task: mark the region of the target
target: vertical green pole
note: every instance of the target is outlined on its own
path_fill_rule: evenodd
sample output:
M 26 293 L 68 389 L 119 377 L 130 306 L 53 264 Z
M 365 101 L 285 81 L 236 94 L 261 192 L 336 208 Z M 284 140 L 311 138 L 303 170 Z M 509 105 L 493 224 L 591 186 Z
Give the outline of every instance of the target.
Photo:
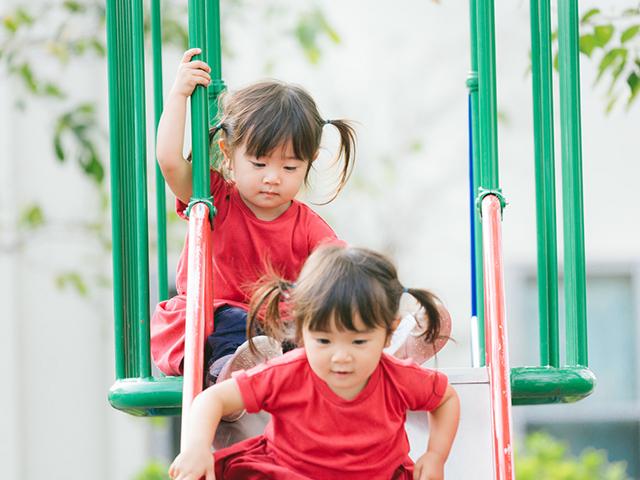
M 155 168 L 156 202 L 157 218 L 157 237 L 158 293 L 159 300 L 164 300 L 168 298 L 167 244 L 166 237 L 167 233 L 166 226 L 166 199 L 164 179 L 156 158 Z M 154 110 L 156 134 L 157 136 L 157 127 L 163 108 L 162 50 L 162 39 L 160 9 L 160 0 L 151 0 L 151 29 L 153 56 L 153 68 Z
M 133 207 L 136 203 L 134 179 L 135 173 L 135 145 L 134 130 L 133 93 L 131 87 L 134 82 L 132 55 L 132 12 L 128 0 L 108 0 L 107 5 L 107 28 L 109 83 L 111 189 L 112 199 L 113 268 L 114 276 L 114 303 L 116 362 L 116 374 L 118 378 L 135 376 L 139 374 L 137 349 L 139 339 L 137 327 L 138 307 L 137 287 L 136 283 L 138 258 L 136 228 L 136 211 Z
M 558 307 L 558 287 L 555 184 L 552 71 L 550 11 L 550 0 L 530 0 L 533 115 L 536 195 L 538 296 L 540 329 L 540 351 L 541 365 L 559 366 Z
M 220 22 L 220 0 L 209 0 L 206 7 L 207 21 L 207 37 L 208 49 L 207 47 L 208 62 L 211 69 L 211 83 L 208 89 L 208 97 L 209 119 L 210 125 L 214 125 L 217 121 L 218 111 L 218 98 L 220 94 L 226 88 L 222 78 L 221 47 Z
M 471 69 L 467 82 L 470 97 L 471 113 L 471 136 L 473 164 L 473 191 L 476 196 L 479 191 L 482 165 L 480 161 L 479 136 L 478 93 L 478 60 L 477 43 L 476 0 L 470 0 L 469 4 L 470 12 L 470 59 Z M 475 285 L 476 311 L 478 326 L 478 348 L 481 366 L 485 366 L 485 339 L 484 316 L 483 260 L 482 247 L 482 230 L 479 211 L 475 209 L 474 214 L 475 221 L 474 225 L 475 275 Z
M 124 378 L 126 374 L 123 337 L 124 329 L 123 290 L 123 272 L 121 267 L 123 258 L 122 231 L 120 217 L 121 204 L 119 192 L 121 151 L 121 125 L 119 97 L 117 93 L 120 86 L 120 73 L 118 61 L 121 53 L 120 30 L 118 8 L 119 4 L 117 0 L 107 0 L 106 7 L 107 45 L 109 97 L 110 161 L 112 228 L 113 289 L 114 295 L 114 323 L 116 356 L 115 363 L 115 372 L 118 379 Z
M 146 168 L 147 154 L 145 91 L 145 61 L 143 7 L 142 0 L 134 0 L 130 3 L 132 10 L 133 34 L 133 80 L 134 110 L 135 178 L 136 186 L 135 190 L 136 232 L 138 253 L 137 258 L 137 290 L 138 302 L 137 321 L 138 341 L 137 350 L 139 366 L 138 376 L 146 377 L 151 375 L 149 344 L 149 288 L 148 243 L 148 218 L 146 176 Z
M 191 99 L 192 147 L 193 201 L 210 198 L 209 175 L 208 110 L 207 99 L 207 88 L 198 85 L 192 94 Z M 193 59 L 206 59 L 206 15 L 205 0 L 189 0 L 189 48 L 202 48 L 202 53 Z
M 497 144 L 497 117 L 496 94 L 494 12 L 494 0 L 477 0 L 477 15 L 476 20 L 478 36 L 476 48 L 478 60 L 479 106 L 479 134 L 481 171 L 480 188 L 493 190 L 499 188 L 498 149 Z
M 559 0 L 558 6 L 559 61 L 560 77 L 560 106 L 562 153 L 564 237 L 564 277 L 566 312 L 566 341 L 567 363 L 572 365 L 588 366 L 586 312 L 586 283 L 584 237 L 582 170 L 580 98 L 578 11 L 577 1 Z

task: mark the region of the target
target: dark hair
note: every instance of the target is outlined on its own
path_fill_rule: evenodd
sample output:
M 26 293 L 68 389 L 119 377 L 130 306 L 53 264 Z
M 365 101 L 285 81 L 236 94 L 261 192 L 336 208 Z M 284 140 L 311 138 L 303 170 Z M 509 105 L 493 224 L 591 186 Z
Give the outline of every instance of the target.
M 367 329 L 382 327 L 390 335 L 399 310 L 400 300 L 403 293 L 410 293 L 423 308 L 426 324 L 422 335 L 427 343 L 432 343 L 440 338 L 441 314 L 439 299 L 429 291 L 420 289 L 405 289 L 399 281 L 396 268 L 390 260 L 383 255 L 368 249 L 335 245 L 326 245 L 318 248 L 307 259 L 295 285 L 273 275 L 264 278 L 259 284 L 252 298 L 247 326 L 247 336 L 250 340 L 256 334 L 258 321 L 266 334 L 281 339 L 286 337 L 287 316 L 295 322 L 296 338 L 299 342 L 304 327 L 317 331 L 329 331 L 332 325 L 341 330 L 357 331 L 354 323 L 356 315 Z M 289 312 L 283 318 L 280 307 L 283 300 Z
M 219 123 L 208 132 L 211 143 L 220 130 L 231 151 L 241 145 L 245 145 L 247 154 L 257 157 L 267 155 L 277 147 L 291 141 L 294 152 L 297 158 L 308 162 L 305 178 L 307 184 L 309 172 L 319 150 L 324 125 L 331 124 L 338 130 L 340 137 L 340 149 L 335 161 L 343 160 L 342 170 L 335 192 L 327 203 L 335 198 L 345 185 L 352 171 L 355 155 L 356 134 L 354 129 L 347 120 L 326 120 L 322 118 L 315 102 L 308 92 L 298 86 L 273 80 L 256 83 L 234 92 L 223 94 L 219 101 Z

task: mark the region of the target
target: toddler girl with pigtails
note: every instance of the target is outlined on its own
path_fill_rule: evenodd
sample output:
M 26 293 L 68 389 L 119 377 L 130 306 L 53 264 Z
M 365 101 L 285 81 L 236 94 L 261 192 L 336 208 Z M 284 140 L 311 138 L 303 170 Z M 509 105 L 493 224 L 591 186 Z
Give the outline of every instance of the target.
M 287 324 L 280 315 L 280 304 L 284 300 L 301 347 L 246 371 L 236 371 L 230 378 L 206 390 L 195 399 L 187 421 L 187 430 L 181 451 L 168 470 L 171 478 L 177 480 L 219 479 L 232 480 L 272 479 L 279 480 L 343 479 L 356 480 L 389 479 L 443 480 L 446 461 L 458 426 L 460 401 L 443 373 L 423 368 L 409 360 L 401 360 L 383 352 L 400 321 L 399 310 L 400 299 L 405 293 L 414 297 L 424 310 L 424 329 L 419 340 L 430 345 L 440 337 L 441 311 L 437 298 L 426 290 L 402 287 L 393 264 L 384 256 L 369 250 L 338 245 L 323 245 L 310 255 L 295 283 L 273 276 L 264 279 L 253 298 L 249 319 L 249 332 L 259 322 L 275 339 L 286 335 Z M 251 412 L 266 411 L 272 415 L 264 433 L 211 454 L 211 444 L 222 416 L 240 409 Z M 409 458 L 409 443 L 404 427 L 407 410 L 428 410 L 430 424 L 427 451 L 414 462 Z
M 276 81 L 263 81 L 221 97 L 220 122 L 209 134 L 222 157 L 220 168 L 210 172 L 211 191 L 217 211 L 214 221 L 213 255 L 214 321 L 205 346 L 205 382 L 210 385 L 239 366 L 247 367 L 259 360 L 239 349 L 246 339 L 246 322 L 249 297 L 248 288 L 270 269 L 287 279 L 295 279 L 308 255 L 321 243 L 338 241 L 336 234 L 322 218 L 295 197 L 307 181 L 314 162 L 318 156 L 324 128 L 336 128 L 340 138 L 338 158 L 342 166 L 334 198 L 346 183 L 353 165 L 355 152 L 355 131 L 346 120 L 324 120 L 311 96 L 300 87 Z M 183 146 L 187 100 L 197 85 L 208 86 L 210 68 L 204 61 L 191 59 L 201 50 L 194 48 L 185 52 L 174 84 L 166 100 L 157 135 L 157 158 L 166 182 L 177 198 L 177 212 L 182 217 L 192 194 L 191 160 L 183 157 Z M 184 352 L 188 242 L 185 243 L 177 271 L 177 296 L 157 305 L 151 321 L 151 350 L 154 361 L 161 371 L 168 375 L 181 375 Z M 280 344 L 262 336 L 257 340 L 266 359 L 280 353 Z

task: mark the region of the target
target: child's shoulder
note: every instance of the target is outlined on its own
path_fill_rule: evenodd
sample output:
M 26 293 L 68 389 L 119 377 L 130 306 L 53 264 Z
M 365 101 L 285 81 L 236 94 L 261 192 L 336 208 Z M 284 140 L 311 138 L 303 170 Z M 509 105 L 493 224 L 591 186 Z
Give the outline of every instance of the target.
M 411 359 L 399 359 L 385 352 L 381 358 L 382 365 L 388 370 L 392 372 L 401 373 L 401 372 L 409 374 L 414 373 L 420 375 L 431 375 L 437 371 L 421 366 Z
M 260 364 L 248 370 L 247 375 L 251 376 L 260 374 L 261 373 L 265 373 L 275 369 L 295 370 L 301 368 L 305 368 L 307 361 L 305 352 L 303 348 L 297 348 L 282 355 L 269 360 L 268 362 Z

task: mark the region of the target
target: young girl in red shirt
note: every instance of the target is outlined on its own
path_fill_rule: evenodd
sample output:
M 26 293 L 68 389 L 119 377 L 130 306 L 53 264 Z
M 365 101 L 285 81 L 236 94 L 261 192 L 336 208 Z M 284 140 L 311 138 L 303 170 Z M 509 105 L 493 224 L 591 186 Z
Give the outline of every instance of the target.
M 320 243 L 337 241 L 336 234 L 316 213 L 294 198 L 308 179 L 311 168 L 318 155 L 323 131 L 328 124 L 337 129 L 340 139 L 338 160 L 343 159 L 336 195 L 348 179 L 354 161 L 355 131 L 345 120 L 324 120 L 310 95 L 299 87 L 274 81 L 265 81 L 222 96 L 220 122 L 210 133 L 210 139 L 217 142 L 222 158 L 220 169 L 211 171 L 211 191 L 217 211 L 214 221 L 214 238 L 213 243 L 214 325 L 206 327 L 212 331 L 205 346 L 205 373 L 207 384 L 213 383 L 245 339 L 246 320 L 249 298 L 247 288 L 271 269 L 288 280 L 296 278 L 306 258 Z M 201 49 L 189 49 L 184 55 L 174 84 L 167 98 L 158 128 L 157 143 L 157 158 L 167 183 L 177 198 L 177 211 L 182 217 L 192 194 L 191 162 L 183 156 L 186 104 L 196 85 L 208 85 L 210 68 L 205 62 L 192 59 Z M 151 352 L 155 363 L 166 375 L 181 375 L 184 352 L 188 242 L 185 243 L 176 274 L 177 296 L 158 304 L 151 320 Z M 261 336 L 263 353 L 268 357 L 281 353 L 280 346 Z
M 169 469 L 170 478 L 177 480 L 219 479 L 232 480 L 273 479 L 277 480 L 394 479 L 443 480 L 446 461 L 458 426 L 460 401 L 443 373 L 423 368 L 408 360 L 400 360 L 383 352 L 400 320 L 398 311 L 401 296 L 407 292 L 423 307 L 426 325 L 421 340 L 431 344 L 440 337 L 440 309 L 437 297 L 425 290 L 402 287 L 392 262 L 374 251 L 337 245 L 327 245 L 318 248 L 307 260 L 295 284 L 276 277 L 266 280 L 256 293 L 250 315 L 250 333 L 260 313 L 263 327 L 274 337 L 281 338 L 284 323 L 278 311 L 283 300 L 295 325 L 297 341 L 305 346 L 249 370 L 235 372 L 232 377 L 204 391 L 194 401 L 182 450 Z M 243 408 L 253 413 L 264 409 L 272 416 L 263 434 L 211 454 L 211 444 L 222 415 Z M 407 410 L 429 410 L 430 432 L 427 450 L 414 464 L 409 457 L 409 445 L 404 426 Z

